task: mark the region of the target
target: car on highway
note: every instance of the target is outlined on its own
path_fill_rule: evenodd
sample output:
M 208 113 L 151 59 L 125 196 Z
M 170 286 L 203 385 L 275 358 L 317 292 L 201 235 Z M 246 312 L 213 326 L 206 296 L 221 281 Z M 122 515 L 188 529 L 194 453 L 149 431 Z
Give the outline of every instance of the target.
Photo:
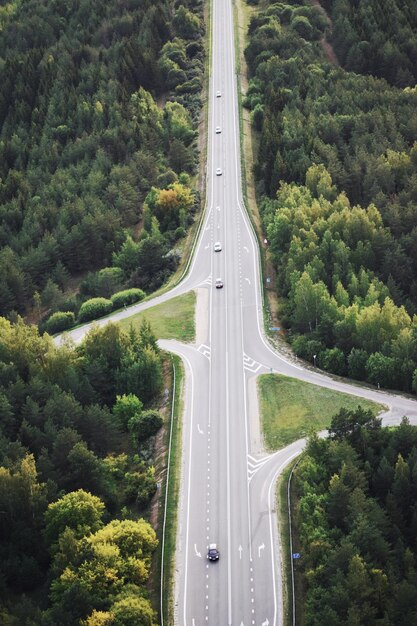
M 222 250 L 222 246 L 220 242 L 215 242 L 214 247 L 214 251 L 217 252 L 221 251 Z
M 222 280 L 221 278 L 217 278 L 215 282 L 215 285 L 216 289 L 220 289 L 223 288 L 224 285 Z
M 217 176 L 221 176 L 222 174 L 222 169 L 220 168 L 216 168 L 216 174 Z
M 220 126 L 216 126 L 215 131 L 216 134 L 220 134 L 222 131 L 221 132 L 221 128 Z
M 219 560 L 219 552 L 217 548 L 217 544 L 213 543 L 208 545 L 209 546 L 207 554 L 207 559 L 211 561 L 215 561 Z
M 218 90 L 216 93 L 216 96 L 217 98 L 221 97 L 221 91 Z

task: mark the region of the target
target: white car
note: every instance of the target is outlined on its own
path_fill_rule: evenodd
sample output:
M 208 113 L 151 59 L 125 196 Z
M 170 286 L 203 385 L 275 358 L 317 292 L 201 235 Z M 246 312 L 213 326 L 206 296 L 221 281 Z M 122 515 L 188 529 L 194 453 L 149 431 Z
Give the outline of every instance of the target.
M 216 278 L 215 285 L 216 289 L 222 289 L 224 285 L 222 279 L 220 278 Z
M 221 91 L 218 90 L 216 93 L 216 96 L 217 98 L 221 97 Z
M 222 171 L 221 168 L 217 168 L 216 170 L 216 174 L 217 176 L 221 176 L 222 175 Z
M 216 242 L 214 245 L 214 251 L 217 252 L 221 251 L 222 249 L 221 243 L 220 242 Z
M 215 133 L 218 134 L 220 134 L 222 131 L 220 126 L 217 126 L 215 129 Z

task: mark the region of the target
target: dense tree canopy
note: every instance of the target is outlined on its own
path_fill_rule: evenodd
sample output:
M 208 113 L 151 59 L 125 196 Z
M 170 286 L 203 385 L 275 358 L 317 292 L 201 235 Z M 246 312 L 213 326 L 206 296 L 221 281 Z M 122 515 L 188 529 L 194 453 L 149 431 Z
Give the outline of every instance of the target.
M 0 579 L 0 613 L 9 624 L 79 625 L 81 620 L 93 619 L 94 611 L 110 611 L 116 625 L 130 606 L 140 606 L 145 624 L 154 625 L 154 615 L 143 587 L 149 575 L 150 558 L 156 546 L 155 535 L 148 523 L 137 518 L 145 513 L 156 488 L 150 437 L 162 426 L 161 415 L 154 407 L 162 386 L 162 359 L 149 324 L 145 323 L 139 331 L 124 332 L 114 325 L 93 329 L 78 348 L 68 345 L 57 348 L 48 335 L 40 335 L 35 327 L 25 325 L 20 319 L 15 325 L 0 317 Z M 34 592 L 39 601 L 25 600 L 23 595 Z
M 322 5 L 328 10 L 333 22 L 333 34 L 332 39 L 337 55 L 347 70 L 362 73 L 367 73 L 387 79 L 391 84 L 401 87 L 410 86 L 414 87 L 417 81 L 417 6 L 413 0 L 357 0 L 353 2 L 348 0 L 323 0 Z
M 357 624 L 364 626 L 405 626 L 417 620 L 417 603 L 414 591 L 417 582 L 416 507 L 417 485 L 417 429 L 410 426 L 406 420 L 395 430 L 381 429 L 381 421 L 360 409 L 352 412 L 343 410 L 333 419 L 328 440 L 312 439 L 295 472 L 296 526 L 300 544 L 297 548 L 303 556 L 300 565 L 306 593 L 304 623 L 308 626 L 321 626 L 326 623 L 342 626 Z
M 126 239 L 128 228 L 137 234 L 141 230 L 144 200 L 152 186 L 165 190 L 182 172 L 193 173 L 196 161 L 195 130 L 199 116 L 204 54 L 201 36 L 203 32 L 201 0 L 190 0 L 178 6 L 167 0 L 73 2 L 28 0 L 24 2 L 11 2 L 0 9 L 0 79 L 2 86 L 0 99 L 0 316 L 15 311 L 20 313 L 34 307 L 36 312 L 74 311 L 75 303 L 65 295 L 70 277 L 107 266 Z M 158 278 L 152 283 L 139 272 L 131 285 L 127 275 L 112 279 L 127 286 L 142 286 L 153 290 L 173 267 L 163 257 L 173 246 L 176 237 L 163 232 L 159 255 Z M 188 225 L 190 204 L 184 204 L 176 208 L 184 212 L 181 227 Z M 161 230 L 166 230 L 163 214 Z
M 249 28 L 249 44 L 245 52 L 251 77 L 244 104 L 252 111 L 254 127 L 260 132 L 259 151 L 255 171 L 262 218 L 278 273 L 278 289 L 283 305 L 283 321 L 290 325 L 296 353 L 311 360 L 315 354 L 319 366 L 339 374 L 346 374 L 384 386 L 411 390 L 417 384 L 416 367 L 417 258 L 416 254 L 417 220 L 415 185 L 417 178 L 417 92 L 412 88 L 401 89 L 381 79 L 333 66 L 325 59 L 320 43 L 328 24 L 322 12 L 310 2 L 263 3 L 263 9 L 253 16 Z M 328 1 L 334 20 L 350 20 L 359 28 L 367 11 L 368 25 L 373 24 L 375 39 L 370 44 L 395 38 L 395 32 L 408 20 L 411 25 L 417 14 L 413 3 L 401 3 L 404 19 L 396 21 L 389 9 L 382 11 L 380 2 L 350 2 Z M 412 37 L 404 36 L 410 46 L 401 48 L 409 60 L 413 60 Z M 391 69 L 397 72 L 403 65 L 398 59 Z M 378 19 L 372 22 L 371 12 L 378 12 Z M 387 2 L 394 12 L 395 2 Z

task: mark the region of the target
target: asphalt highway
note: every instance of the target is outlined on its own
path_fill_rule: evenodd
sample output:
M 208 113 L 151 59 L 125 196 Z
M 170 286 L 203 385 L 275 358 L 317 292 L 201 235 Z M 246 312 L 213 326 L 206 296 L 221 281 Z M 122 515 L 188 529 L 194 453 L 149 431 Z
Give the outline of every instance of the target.
M 175 623 L 182 626 L 277 626 L 282 624 L 282 594 L 280 552 L 275 511 L 275 481 L 281 470 L 301 452 L 305 442 L 300 441 L 272 455 L 264 455 L 258 422 L 255 381 L 258 374 L 274 371 L 320 385 L 378 401 L 387 405 L 384 423 L 397 423 L 405 413 L 417 424 L 417 404 L 414 400 L 335 380 L 278 353 L 264 337 L 259 252 L 256 240 L 242 200 L 237 87 L 234 53 L 234 32 L 231 0 L 212 0 L 212 68 L 210 76 L 207 175 L 207 204 L 200 234 L 188 272 L 179 285 L 166 294 L 129 308 L 99 322 L 103 324 L 123 318 L 195 288 L 207 291 L 207 309 L 198 314 L 204 318 L 205 337 L 197 345 L 185 345 L 172 341 L 161 341 L 161 346 L 183 357 L 186 373 L 181 501 L 179 509 L 175 596 Z M 219 562 L 209 562 L 206 557 L 209 543 L 216 543 L 220 552 Z M 86 325 L 69 333 L 77 344 L 91 325 Z M 215 289 L 216 278 L 223 280 L 223 288 Z M 214 252 L 215 242 L 221 242 L 222 251 Z M 222 132 L 214 132 L 219 125 Z

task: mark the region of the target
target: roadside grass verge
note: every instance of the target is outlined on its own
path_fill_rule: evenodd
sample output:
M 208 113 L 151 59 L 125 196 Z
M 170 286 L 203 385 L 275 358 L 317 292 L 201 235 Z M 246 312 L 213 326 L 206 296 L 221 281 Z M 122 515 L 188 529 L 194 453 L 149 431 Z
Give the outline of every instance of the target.
M 163 573 L 161 578 L 162 592 L 161 609 L 163 615 L 160 623 L 168 625 L 174 623 L 173 609 L 175 576 L 175 558 L 180 485 L 182 442 L 182 420 L 183 406 L 182 395 L 184 372 L 181 360 L 178 356 L 172 355 L 172 362 L 175 373 L 175 393 L 173 394 L 172 431 L 167 426 L 166 445 L 169 446 L 170 431 L 172 433 L 170 455 L 167 459 L 167 475 L 169 479 L 168 489 L 166 483 L 166 477 L 162 489 L 161 508 L 166 507 L 164 545 L 162 554 L 162 538 L 160 538 L 160 561 Z
M 145 318 L 151 325 L 153 332 L 158 339 L 175 339 L 186 342 L 192 342 L 195 338 L 195 310 L 196 296 L 194 290 L 182 295 L 133 315 L 118 322 L 123 329 L 128 329 L 131 325 L 135 328 L 139 328 Z
M 239 116 L 242 187 L 244 203 L 258 242 L 260 257 L 260 274 L 263 309 L 264 331 L 273 344 L 277 345 L 278 337 L 268 329 L 272 326 L 281 326 L 279 319 L 279 306 L 275 286 L 276 277 L 268 247 L 264 242 L 264 234 L 259 210 L 257 202 L 257 194 L 254 173 L 254 167 L 256 163 L 260 139 L 260 133 L 255 131 L 251 122 L 251 112 L 243 107 L 242 101 L 247 91 L 249 82 L 244 50 L 248 42 L 248 30 L 252 16 L 257 13 L 258 8 L 249 5 L 243 0 L 238 0 L 234 6 L 234 22 L 236 67 L 238 86 Z M 267 277 L 269 282 L 264 283 Z M 284 343 L 281 338 L 280 344 Z
M 276 495 L 278 506 L 279 525 L 281 546 L 282 562 L 283 590 L 283 626 L 291 626 L 294 622 L 293 613 L 295 609 L 295 624 L 304 624 L 304 579 L 302 570 L 298 559 L 292 559 L 292 554 L 300 552 L 298 529 L 295 523 L 295 512 L 298 504 L 298 500 L 293 480 L 290 485 L 291 525 L 292 544 L 291 546 L 288 500 L 288 488 L 291 473 L 300 460 L 299 456 L 295 461 L 291 462 L 284 470 L 278 480 L 276 488 Z M 292 561 L 294 569 L 294 599 L 293 601 L 292 573 L 291 569 Z
M 289 529 L 287 490 L 289 476 L 294 463 L 286 467 L 278 479 L 276 487 L 276 495 L 278 506 L 279 529 L 280 533 L 282 564 L 282 579 L 283 583 L 282 587 L 283 597 L 283 626 L 292 626 L 292 603 L 291 580 L 291 567 L 290 554 Z
M 351 395 L 335 391 L 285 376 L 273 374 L 266 374 L 259 377 L 258 382 L 258 395 L 260 403 L 261 422 L 265 445 L 268 450 L 275 450 L 285 446 L 315 431 L 319 431 L 329 427 L 333 416 L 342 408 L 353 410 L 360 406 L 376 415 L 384 409 L 384 405 Z

